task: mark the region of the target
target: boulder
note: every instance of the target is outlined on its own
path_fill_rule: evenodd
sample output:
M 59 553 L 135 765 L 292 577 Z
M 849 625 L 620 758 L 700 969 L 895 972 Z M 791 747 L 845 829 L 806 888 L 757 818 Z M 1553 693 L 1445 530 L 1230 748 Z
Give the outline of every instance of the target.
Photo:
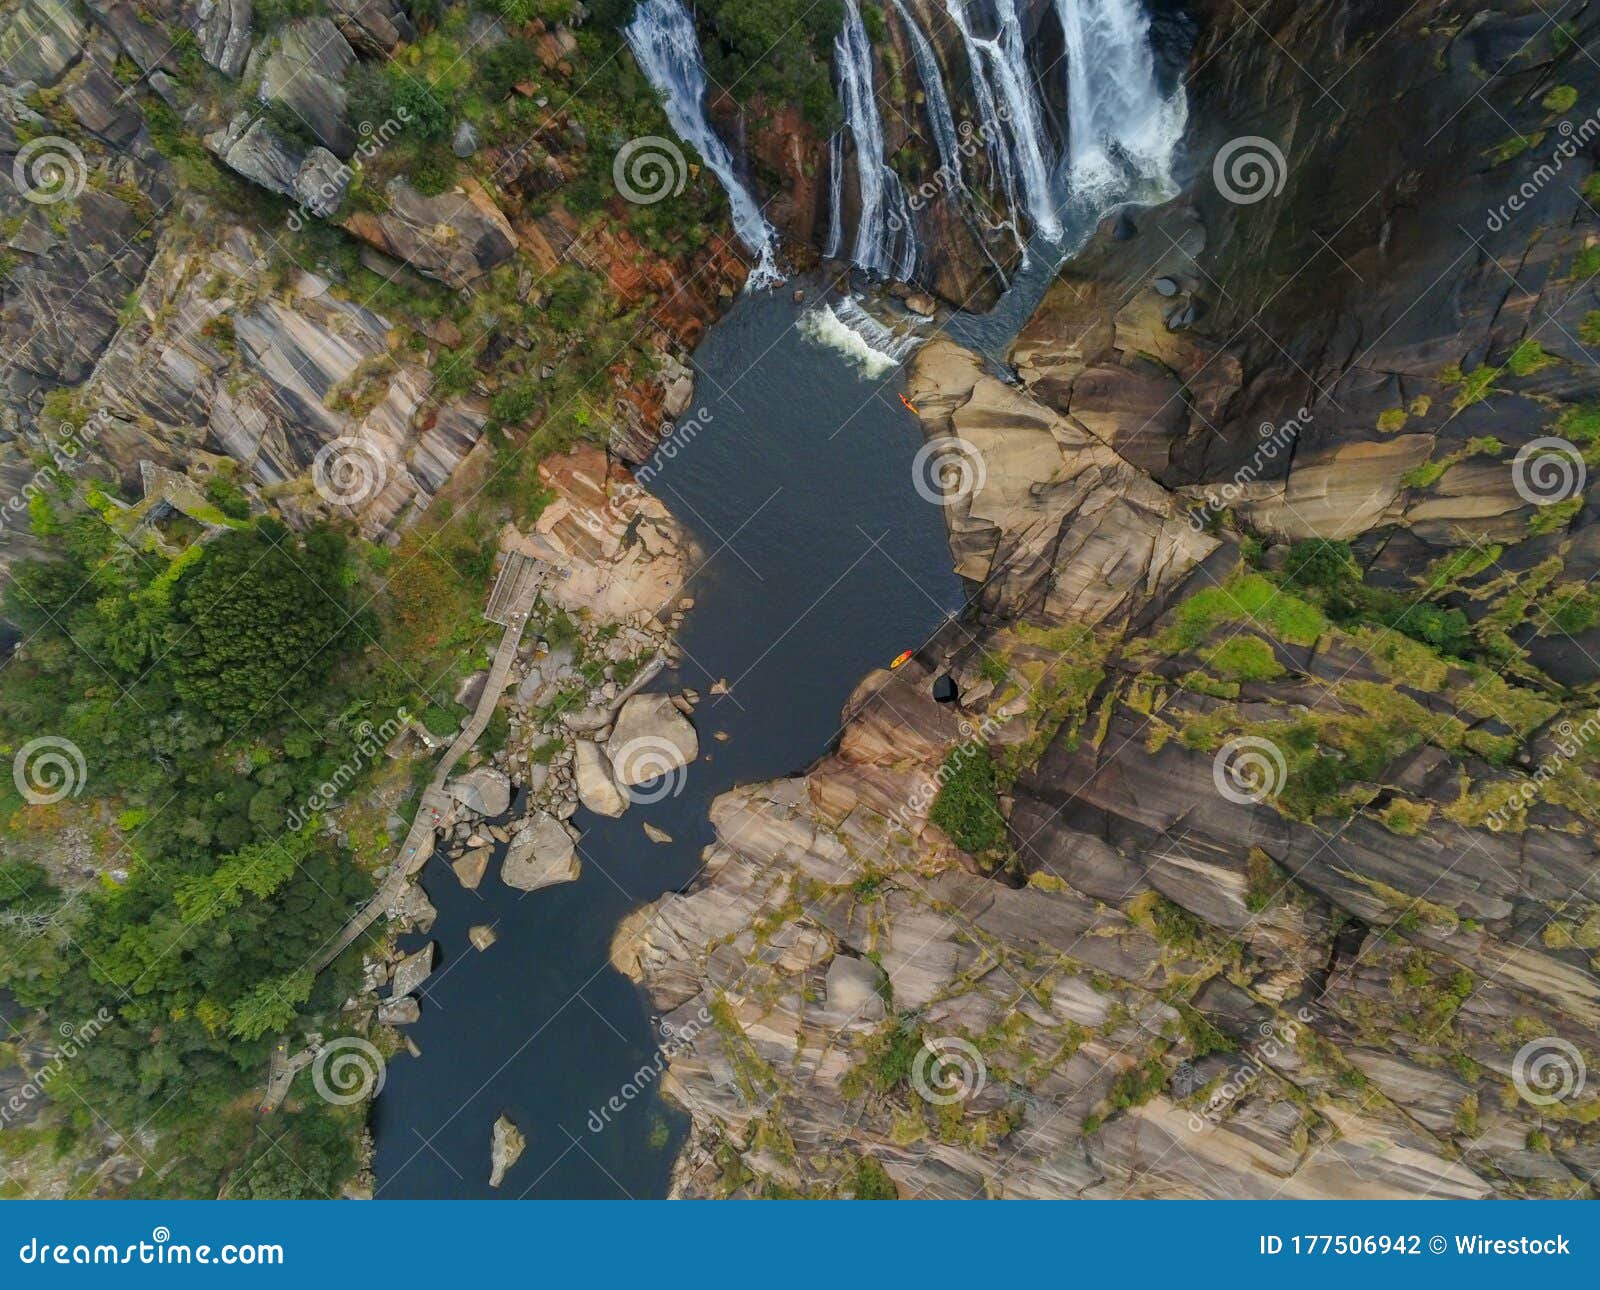
M 526 1143 L 525 1136 L 503 1112 L 497 1119 L 493 1127 L 491 1142 L 491 1171 L 489 1186 L 498 1188 L 502 1183 L 507 1172 L 514 1166 L 525 1150 Z
M 413 993 L 423 985 L 433 970 L 436 952 L 436 944 L 430 940 L 425 946 L 402 959 L 395 967 L 392 980 L 392 998 L 399 998 Z
M 452 139 L 452 150 L 457 157 L 464 159 L 474 155 L 479 145 L 478 132 L 470 122 L 463 120 L 457 126 Z
M 347 105 L 343 77 L 356 58 L 351 46 L 329 18 L 321 16 L 300 19 L 282 26 L 277 36 L 277 46 L 264 62 L 259 94 L 262 103 L 280 104 L 301 119 L 321 143 L 342 157 L 348 157 L 355 148 L 356 135 L 346 119 Z
M 578 798 L 585 808 L 597 814 L 616 818 L 626 810 L 629 803 L 614 781 L 609 760 L 600 746 L 592 741 L 580 739 L 575 742 L 576 758 L 575 769 Z
M 511 785 L 506 773 L 485 764 L 454 778 L 446 785 L 446 789 L 455 800 L 468 810 L 485 817 L 498 817 L 509 808 Z
M 474 891 L 478 888 L 486 871 L 492 850 L 484 845 L 471 850 L 453 862 L 452 869 L 464 888 Z
M 881 1020 L 885 1011 L 880 989 L 884 978 L 883 972 L 870 961 L 841 954 L 835 956 L 828 968 L 825 979 L 827 1009 L 832 1016 L 874 1021 Z
M 506 885 L 524 891 L 531 891 L 559 883 L 577 880 L 581 869 L 574 842 L 564 825 L 549 813 L 540 811 L 524 820 L 512 838 L 502 865 L 501 878 Z
M 661 844 L 671 843 L 673 839 L 671 835 L 664 830 L 645 821 L 643 825 L 643 830 L 647 838 L 654 843 Z
M 331 16 L 341 33 L 355 50 L 373 56 L 388 54 L 402 39 L 409 40 L 415 38 L 415 29 L 403 8 L 391 5 L 385 0 L 331 0 Z
M 207 63 L 228 77 L 238 77 L 244 67 L 251 43 L 253 12 L 253 0 L 199 0 L 194 9 L 196 22 L 195 34 L 202 55 Z
M 689 764 L 698 756 L 698 740 L 693 726 L 674 705 L 669 695 L 660 693 L 637 694 L 626 701 L 619 712 L 607 748 L 618 784 L 627 787 L 644 783 Z
M 328 149 L 316 146 L 303 153 L 280 137 L 263 118 L 241 113 L 224 129 L 205 135 L 205 144 L 227 167 L 267 190 L 292 199 L 320 218 L 328 216 L 342 201 L 351 175 Z
M 514 231 L 489 194 L 475 180 L 464 179 L 457 190 L 426 197 L 398 176 L 385 185 L 386 210 L 352 212 L 342 223 L 347 230 L 426 275 L 458 288 L 467 286 L 480 275 L 509 258 L 518 246 Z
M 380 1001 L 377 1010 L 377 1018 L 380 1023 L 391 1026 L 413 1024 L 420 1020 L 420 1006 L 417 1000 L 409 996 L 403 996 Z
M 11 85 L 30 83 L 44 87 L 52 86 L 80 57 L 86 28 L 67 0 L 25 0 L 0 27 L 0 83 Z
M 469 930 L 468 935 L 469 941 L 476 950 L 485 951 L 497 941 L 497 934 L 490 925 L 473 925 Z

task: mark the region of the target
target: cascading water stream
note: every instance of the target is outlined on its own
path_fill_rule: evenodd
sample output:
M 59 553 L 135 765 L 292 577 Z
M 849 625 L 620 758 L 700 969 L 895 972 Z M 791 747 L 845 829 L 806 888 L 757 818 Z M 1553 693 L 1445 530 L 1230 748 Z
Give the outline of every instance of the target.
M 644 75 L 660 97 L 673 129 L 698 152 L 728 195 L 736 235 L 756 259 L 745 284 L 748 291 L 772 285 L 784 280 L 776 265 L 776 233 L 765 218 L 757 201 L 739 178 L 731 153 L 709 124 L 704 107 L 706 79 L 694 23 L 681 0 L 642 0 L 624 34 Z
M 947 185 L 963 195 L 967 192 L 963 177 L 956 125 L 935 52 L 913 15 L 901 0 L 891 0 L 901 18 L 911 43 L 918 74 L 925 93 L 926 105 L 942 167 L 949 177 Z
M 860 207 L 851 261 L 863 269 L 905 281 L 916 271 L 917 251 L 912 214 L 901 180 L 885 159 L 885 138 L 875 92 L 873 53 L 857 0 L 846 0 L 846 18 L 833 47 L 845 122 L 854 140 Z M 834 171 L 831 194 L 835 224 L 834 241 L 842 218 L 842 196 L 839 190 L 839 163 L 842 159 L 842 145 L 836 137 L 832 152 Z
M 991 39 L 977 36 L 970 25 L 964 0 L 944 0 L 946 9 L 961 36 L 970 66 L 975 96 L 996 165 L 1004 166 L 1013 193 L 1019 188 L 1034 230 L 1054 242 L 1062 233 L 1053 178 L 1053 164 L 1046 154 L 1046 139 L 1015 0 L 994 0 L 999 29 Z M 997 141 L 1010 140 L 1010 148 L 996 147 Z
M 1186 101 L 1181 89 L 1164 99 L 1157 84 L 1149 21 L 1140 0 L 1053 0 L 1065 36 L 1068 110 L 1068 179 L 1074 193 L 1104 191 L 1127 179 L 1156 181 L 1163 189 L 1169 187 L 1172 159 L 1186 120 Z

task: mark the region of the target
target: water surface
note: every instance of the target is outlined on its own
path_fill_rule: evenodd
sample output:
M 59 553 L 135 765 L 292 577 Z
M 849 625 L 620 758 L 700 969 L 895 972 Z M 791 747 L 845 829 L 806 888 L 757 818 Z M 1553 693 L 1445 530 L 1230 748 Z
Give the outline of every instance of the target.
M 423 1057 L 394 1059 L 374 1111 L 378 1196 L 383 1197 L 658 1197 L 664 1194 L 686 1119 L 648 1090 L 599 1133 L 589 1129 L 590 1114 L 656 1059 L 657 1041 L 645 1000 L 607 961 L 611 932 L 629 910 L 692 881 L 711 835 L 710 800 L 731 786 L 799 772 L 826 751 L 838 732 L 840 707 L 864 674 L 925 639 L 962 603 L 940 512 L 912 489 L 912 460 L 923 439 L 916 421 L 898 400 L 899 379 L 866 381 L 838 354 L 801 338 L 793 326 L 802 309 L 785 289 L 741 299 L 696 350 L 697 406 L 709 420 L 651 480 L 650 487 L 694 534 L 706 558 L 690 589 L 697 602 L 680 636 L 684 665 L 649 688 L 698 690 L 701 752 L 679 796 L 632 808 L 617 821 L 578 812 L 583 873 L 578 882 L 524 894 L 500 884 L 497 860 L 477 892 L 464 891 L 441 859 L 429 862 L 422 883 L 438 910 L 439 965 L 426 987 L 421 1023 L 408 1028 Z M 527 1135 L 528 1148 L 499 1191 L 487 1188 L 491 1125 L 505 1111 Z M 466 930 L 477 922 L 494 924 L 499 942 L 482 954 L 469 947 Z M 652 844 L 641 832 L 645 819 L 672 834 L 673 844 Z M 725 698 L 708 693 L 720 677 L 733 687 Z

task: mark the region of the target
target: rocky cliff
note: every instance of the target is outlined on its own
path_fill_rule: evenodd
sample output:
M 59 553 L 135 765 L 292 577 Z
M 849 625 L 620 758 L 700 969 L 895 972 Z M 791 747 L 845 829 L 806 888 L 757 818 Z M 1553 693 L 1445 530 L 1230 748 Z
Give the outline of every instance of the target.
M 572 349 L 614 319 L 638 318 L 610 349 L 586 395 L 624 457 L 647 457 L 664 422 L 688 406 L 684 354 L 744 277 L 726 234 L 661 236 L 574 206 L 573 186 L 597 160 L 583 122 L 597 104 L 550 101 L 572 78 L 583 14 L 509 28 L 480 14 L 429 15 L 420 35 L 405 9 L 375 0 L 287 20 L 244 4 L 74 5 L 64 0 L 25 0 L 0 6 L 0 339 L 0 471 L 23 499 L 70 476 L 93 479 L 127 504 L 138 503 L 151 469 L 178 470 L 202 487 L 220 473 L 243 489 L 252 505 L 297 521 L 350 518 L 368 538 L 390 539 L 413 522 L 476 447 L 491 419 L 521 440 L 571 403 Z M 437 88 L 439 65 L 463 81 L 494 54 L 511 72 L 454 121 Z M 0 561 L 37 551 L 21 521 L 0 536 Z M 686 196 L 679 213 L 692 217 L 711 193 Z M 558 327 L 540 325 L 553 300 L 563 309 Z
M 1590 1196 L 1600 1157 L 1592 1068 L 1599 1008 L 1596 841 L 1594 518 L 1583 487 L 1596 433 L 1596 271 L 1594 18 L 1555 22 L 1534 4 L 1259 3 L 1208 7 L 1190 75 L 1193 178 L 1184 197 L 1097 236 L 1067 268 L 1011 350 L 1021 386 L 1007 386 L 953 344 L 929 343 L 915 361 L 907 392 L 943 455 L 952 550 L 976 606 L 898 671 L 869 676 L 846 707 L 838 747 L 802 777 L 731 792 L 715 806 L 718 839 L 695 886 L 636 914 L 614 948 L 666 1017 L 671 1092 L 696 1119 L 679 1178 L 685 1193 L 946 1196 Z

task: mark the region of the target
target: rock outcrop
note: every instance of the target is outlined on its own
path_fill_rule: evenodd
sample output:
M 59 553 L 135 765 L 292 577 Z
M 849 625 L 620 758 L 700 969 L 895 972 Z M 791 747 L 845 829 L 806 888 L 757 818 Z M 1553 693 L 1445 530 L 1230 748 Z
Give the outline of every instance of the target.
M 561 821 L 544 812 L 537 812 L 521 824 L 513 834 L 502 864 L 501 879 L 508 886 L 525 891 L 533 891 L 549 885 L 576 880 L 580 875 L 581 868 L 573 838 Z
M 703 1008 L 716 1023 L 671 1049 L 667 1087 L 697 1126 L 677 1177 L 687 1194 L 854 1194 L 888 1185 L 903 1196 L 1591 1196 L 1600 1153 L 1590 1069 L 1600 1002 L 1591 871 L 1600 831 L 1593 701 L 1593 517 L 1581 483 L 1599 390 L 1583 332 L 1600 221 L 1579 194 L 1595 167 L 1592 139 L 1567 147 L 1562 115 L 1597 91 L 1593 65 L 1515 0 L 1466 19 L 1449 5 L 1308 7 L 1210 5 L 1191 84 L 1196 156 L 1219 154 L 1243 122 L 1284 155 L 1282 189 L 1245 203 L 1220 190 L 1230 172 L 1204 164 L 1185 198 L 1105 227 L 1064 271 L 1011 349 L 1021 389 L 986 376 L 977 357 L 940 342 L 922 351 L 907 388 L 928 433 L 958 568 L 983 584 L 975 621 L 948 629 L 898 672 L 868 678 L 849 701 L 839 747 L 801 777 L 724 794 L 701 878 L 627 920 L 612 951 L 674 1028 Z M 956 682 L 954 709 L 931 697 L 940 675 Z M 1395 102 L 1415 125 L 1393 130 Z

